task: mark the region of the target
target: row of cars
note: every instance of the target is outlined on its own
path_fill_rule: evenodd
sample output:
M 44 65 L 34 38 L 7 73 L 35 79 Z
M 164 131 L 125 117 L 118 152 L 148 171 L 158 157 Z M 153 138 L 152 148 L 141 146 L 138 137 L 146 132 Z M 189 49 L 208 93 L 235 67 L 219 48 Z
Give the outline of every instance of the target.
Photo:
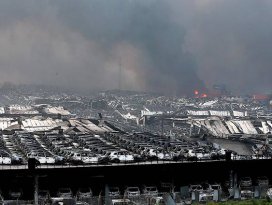
M 39 200 L 43 200 L 44 201 L 48 200 L 52 197 L 70 198 L 74 198 L 77 200 L 82 200 L 94 197 L 93 190 L 89 187 L 81 187 L 74 191 L 71 188 L 67 187 L 62 187 L 58 189 L 56 193 L 50 193 L 50 191 L 45 189 L 39 189 L 38 192 L 38 196 Z M 140 188 L 136 186 L 128 186 L 122 191 L 116 186 L 109 186 L 107 195 L 112 199 L 117 198 L 123 197 L 128 198 L 139 197 L 140 195 L 149 196 L 158 196 L 158 190 L 156 186 L 146 186 L 144 185 L 140 191 Z M 24 193 L 23 190 L 17 187 L 18 188 L 13 188 L 9 190 L 7 196 L 5 196 L 1 195 L 2 200 L 6 198 L 9 199 L 18 199 L 22 198 Z M 105 192 L 103 191 L 103 195 L 105 195 Z M 101 194 L 102 192 L 100 192 L 100 196 Z
M 65 188 L 60 188 L 58 189 L 56 194 L 51 194 L 49 190 L 43 189 L 39 189 L 38 192 L 38 196 L 39 200 L 44 201 L 48 200 L 53 196 L 55 197 L 72 198 L 74 197 L 79 200 L 83 198 L 89 198 L 93 196 L 93 194 L 92 189 L 88 187 L 83 187 L 76 190 L 75 196 L 73 193 L 71 189 L 72 188 L 68 188 L 64 187 Z M 12 200 L 16 200 L 24 198 L 24 192 L 22 188 L 17 187 L 13 187 L 8 191 L 6 195 L 1 194 L 0 198 L 3 200 L 9 199 Z
M 122 133 L 108 133 L 102 136 L 107 140 L 113 143 L 138 155 L 138 157 L 145 161 L 146 160 L 171 160 L 175 161 L 184 160 L 194 160 L 201 159 L 199 160 L 221 159 L 225 158 L 226 150 L 212 144 L 199 143 L 194 141 L 188 141 L 184 139 L 179 138 L 171 139 L 161 136 L 157 135 L 152 135 L 148 133 L 120 134 Z
M 133 162 L 134 160 L 133 155 L 126 150 L 122 149 L 119 147 L 113 144 L 103 140 L 99 135 L 57 135 L 53 134 L 51 135 L 45 135 L 41 137 L 46 144 L 49 149 L 57 155 L 64 157 L 65 162 L 76 164 L 101 164 L 119 162 Z
M 114 133 L 105 133 L 100 135 L 94 134 L 66 134 L 55 132 L 41 133 L 37 134 L 18 131 L 11 135 L 4 135 L 0 136 L 0 164 L 25 164 L 29 158 L 35 158 L 41 164 L 72 164 L 76 165 L 81 164 L 94 164 L 117 163 L 132 163 L 157 160 L 162 161 L 206 160 L 225 159 L 226 151 L 219 146 L 212 143 L 208 143 L 186 140 L 182 138 L 170 138 L 158 135 L 154 135 L 149 133 L 136 133 L 130 134 L 118 132 Z
M 256 180 L 253 181 L 251 177 L 241 177 L 238 184 L 237 183 L 238 191 L 238 197 L 240 197 L 242 199 L 254 198 L 255 196 L 259 197 L 266 196 L 271 197 L 271 195 L 269 193 L 271 189 L 269 186 L 269 179 L 265 176 L 259 176 L 261 177 L 257 177 Z M 230 192 L 233 196 L 237 198 L 237 194 L 235 194 L 235 187 L 230 187 Z
M 45 147 L 37 141 L 37 137 L 36 135 L 22 134 L 18 134 L 15 138 L 15 142 L 18 146 L 19 144 L 22 151 L 27 158 L 36 158 L 42 164 L 54 164 L 55 162 L 55 158 L 53 154 Z
M 149 186 L 143 185 L 141 190 L 138 186 L 126 186 L 124 190 L 122 192 L 118 186 L 109 186 L 106 188 L 108 196 L 111 198 L 118 198 L 122 196 L 129 197 L 127 198 L 134 197 L 139 197 L 140 195 L 151 196 L 158 196 L 158 190 L 156 186 Z M 92 197 L 93 195 L 92 189 L 88 187 L 79 188 L 75 194 L 73 194 L 73 191 L 69 188 L 65 187 L 67 188 L 62 188 L 58 189 L 57 196 L 60 197 L 70 197 L 70 198 L 74 197 L 78 199 Z M 106 195 L 106 193 L 103 193 L 103 195 Z
M 235 199 L 240 200 L 256 198 L 260 198 L 271 197 L 270 191 L 271 189 L 269 185 L 269 180 L 266 176 L 262 176 L 258 177 L 254 181 L 249 177 L 241 177 L 239 180 L 230 182 L 228 181 L 222 185 L 222 187 L 220 183 L 215 183 L 211 184 L 207 182 L 192 184 L 188 186 L 184 186 L 180 187 L 180 199 L 186 204 L 190 204 L 193 202 L 202 203 L 206 203 L 210 201 L 226 201 Z
M 180 202 L 184 202 L 190 204 L 196 201 L 201 203 L 205 203 L 209 201 L 226 201 L 235 198 L 234 193 L 231 191 L 233 187 L 228 183 L 224 184 L 222 187 L 220 183 L 215 183 L 211 184 L 207 182 L 196 184 L 191 184 L 188 186 L 180 186 L 176 187 L 171 183 L 161 183 L 159 190 L 155 185 L 149 186 L 143 185 L 141 188 L 137 186 L 126 186 L 122 192 L 118 186 L 112 186 L 106 187 L 105 192 L 99 192 L 104 196 L 108 196 L 112 199 L 125 199 L 136 200 L 143 199 L 151 202 L 152 200 L 161 202 L 161 203 L 165 202 L 163 197 L 167 192 L 171 196 L 176 203 Z M 240 177 L 238 185 L 240 194 L 239 199 L 257 198 L 270 197 L 271 188 L 269 188 L 269 181 L 267 177 L 258 177 L 253 183 L 250 177 Z M 83 198 L 90 198 L 94 196 L 90 188 L 83 188 L 78 190 L 74 195 L 70 188 L 60 188 L 58 192 L 57 196 L 65 198 L 75 198 L 80 201 L 85 199 Z M 258 190 L 259 195 L 255 195 Z
M 0 136 L 0 142 L 3 145 L 1 151 L 5 151 L 9 160 L 9 162 L 7 159 L 5 163 L 3 160 L 2 164 L 26 164 L 28 159 L 30 158 L 34 158 L 42 164 L 54 164 L 55 162 L 55 155 L 48 150 L 47 147 L 43 146 L 37 140 L 35 135 L 27 133 L 21 132 L 11 135 L 4 135 Z
M 28 152 L 27 148 L 22 144 L 21 144 L 19 136 L 15 135 L 1 135 L 0 138 L 0 142 L 1 146 L 0 151 L 3 153 L 5 153 L 5 155 L 2 154 L 2 158 L 0 158 L 0 164 L 8 165 L 15 164 L 13 165 L 23 164 L 27 163 L 27 156 L 29 156 L 30 152 Z
M 261 198 L 267 197 L 272 198 L 272 189 L 269 185 L 269 181 L 267 177 L 263 176 L 264 177 L 257 177 L 254 181 L 249 177 L 242 177 L 235 183 L 230 183 L 229 181 L 221 185 L 220 183 L 213 183 L 211 184 L 207 182 L 178 186 L 171 183 L 161 183 L 158 188 L 156 185 L 128 186 L 124 187 L 123 189 L 118 186 L 106 186 L 100 190 L 97 189 L 95 193 L 93 191 L 89 186 L 82 187 L 77 189 L 72 189 L 68 186 L 57 189 L 57 192 L 51 192 L 44 189 L 38 190 L 38 197 L 41 202 L 45 202 L 50 200 L 59 198 L 66 199 L 74 199 L 77 201 L 87 201 L 91 199 L 103 198 L 108 196 L 111 199 L 129 199 L 134 201 L 141 200 L 147 202 L 154 199 L 163 202 L 165 194 L 169 194 L 177 204 L 183 202 L 190 204 L 196 201 L 205 203 L 209 201 L 225 201 L 233 199 L 238 199 Z M 23 198 L 23 190 L 18 188 L 14 188 L 8 192 L 8 195 L 2 196 L 2 199 L 19 199 Z M 233 184 L 237 184 L 234 187 Z
M 126 149 L 122 149 L 121 147 L 116 144 L 106 140 L 99 135 L 78 135 L 73 138 L 83 147 L 84 147 L 94 153 L 108 159 L 108 161 L 117 163 L 120 162 L 134 162 L 134 157 L 133 153 L 128 152 Z
M 0 136 L 0 156 L 1 154 L 0 160 L 0 164 L 11 164 L 11 159 L 9 150 L 7 148 L 3 139 L 3 136 Z
M 134 160 L 133 154 L 110 143 L 106 142 L 97 135 L 75 135 L 53 134 L 54 133 L 46 134 L 42 134 L 38 135 L 24 132 L 16 132 L 12 135 L 4 135 L 0 136 L 0 164 L 26 164 L 29 158 L 35 158 L 39 164 L 64 164 L 68 163 L 77 165 L 78 164 L 100 164 L 112 162 L 133 162 Z

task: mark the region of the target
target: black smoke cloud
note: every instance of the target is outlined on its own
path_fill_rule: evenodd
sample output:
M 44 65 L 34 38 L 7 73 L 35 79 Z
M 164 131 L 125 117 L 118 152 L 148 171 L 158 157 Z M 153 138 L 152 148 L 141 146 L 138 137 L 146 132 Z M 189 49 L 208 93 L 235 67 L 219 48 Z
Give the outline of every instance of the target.
M 39 1 L 31 0 L 2 0 L 0 4 L 0 67 L 1 73 L 0 80 L 18 83 L 32 83 L 59 86 L 80 90 L 101 90 L 118 88 L 136 90 L 158 91 L 168 94 L 189 94 L 195 89 L 204 89 L 211 86 L 215 83 L 224 83 L 236 93 L 269 91 L 271 87 L 271 38 L 272 28 L 269 23 L 272 6 L 270 1 L 203 0 L 199 1 L 166 0 L 78 0 Z
M 126 1 L 122 0 L 106 1 L 95 0 L 91 1 L 75 1 L 71 0 L 59 1 L 48 1 L 39 2 L 30 1 L 9 1 L 1 2 L 3 13 L 0 29 L 3 43 L 1 59 L 2 63 L 1 69 L 4 73 L 2 80 L 8 80 L 25 83 L 40 83 L 76 87 L 82 89 L 105 89 L 118 88 L 120 75 L 122 79 L 121 83 L 122 89 L 129 89 L 159 91 L 170 94 L 182 94 L 190 92 L 196 87 L 205 87 L 196 74 L 197 64 L 191 55 L 183 50 L 185 32 L 184 28 L 173 21 L 170 5 L 164 1 Z

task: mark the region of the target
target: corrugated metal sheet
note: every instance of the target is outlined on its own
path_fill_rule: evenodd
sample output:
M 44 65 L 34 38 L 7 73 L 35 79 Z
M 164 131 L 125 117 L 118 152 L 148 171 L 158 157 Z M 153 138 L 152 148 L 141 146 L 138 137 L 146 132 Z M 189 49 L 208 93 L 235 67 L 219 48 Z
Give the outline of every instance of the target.
M 64 115 L 68 115 L 72 114 L 67 110 L 66 111 L 63 107 L 59 106 L 61 107 L 51 107 L 45 108 L 45 112 L 49 114 L 58 114 Z
M 211 116 L 223 116 L 224 117 L 231 116 L 231 115 L 229 111 L 219 111 L 211 110 L 209 111 Z
M 209 112 L 207 111 L 199 111 L 189 110 L 187 111 L 188 115 L 197 116 L 209 116 Z

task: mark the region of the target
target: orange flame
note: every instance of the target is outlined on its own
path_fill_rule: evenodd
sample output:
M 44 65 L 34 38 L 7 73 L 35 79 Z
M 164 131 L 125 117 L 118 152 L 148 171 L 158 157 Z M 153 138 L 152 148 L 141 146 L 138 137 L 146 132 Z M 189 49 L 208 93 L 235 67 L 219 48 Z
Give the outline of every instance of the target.
M 203 98 L 205 98 L 209 96 L 205 93 L 204 93 L 200 96 Z

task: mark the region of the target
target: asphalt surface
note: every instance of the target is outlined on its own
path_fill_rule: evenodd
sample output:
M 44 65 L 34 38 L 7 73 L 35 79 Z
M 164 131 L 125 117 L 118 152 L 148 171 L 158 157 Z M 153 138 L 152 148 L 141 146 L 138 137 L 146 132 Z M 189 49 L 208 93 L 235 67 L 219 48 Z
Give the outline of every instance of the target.
M 219 144 L 222 148 L 235 151 L 236 152 L 240 155 L 252 155 L 252 151 L 251 150 L 250 145 L 247 144 L 242 142 L 229 140 L 226 139 L 210 138 L 209 137 L 208 141 Z

